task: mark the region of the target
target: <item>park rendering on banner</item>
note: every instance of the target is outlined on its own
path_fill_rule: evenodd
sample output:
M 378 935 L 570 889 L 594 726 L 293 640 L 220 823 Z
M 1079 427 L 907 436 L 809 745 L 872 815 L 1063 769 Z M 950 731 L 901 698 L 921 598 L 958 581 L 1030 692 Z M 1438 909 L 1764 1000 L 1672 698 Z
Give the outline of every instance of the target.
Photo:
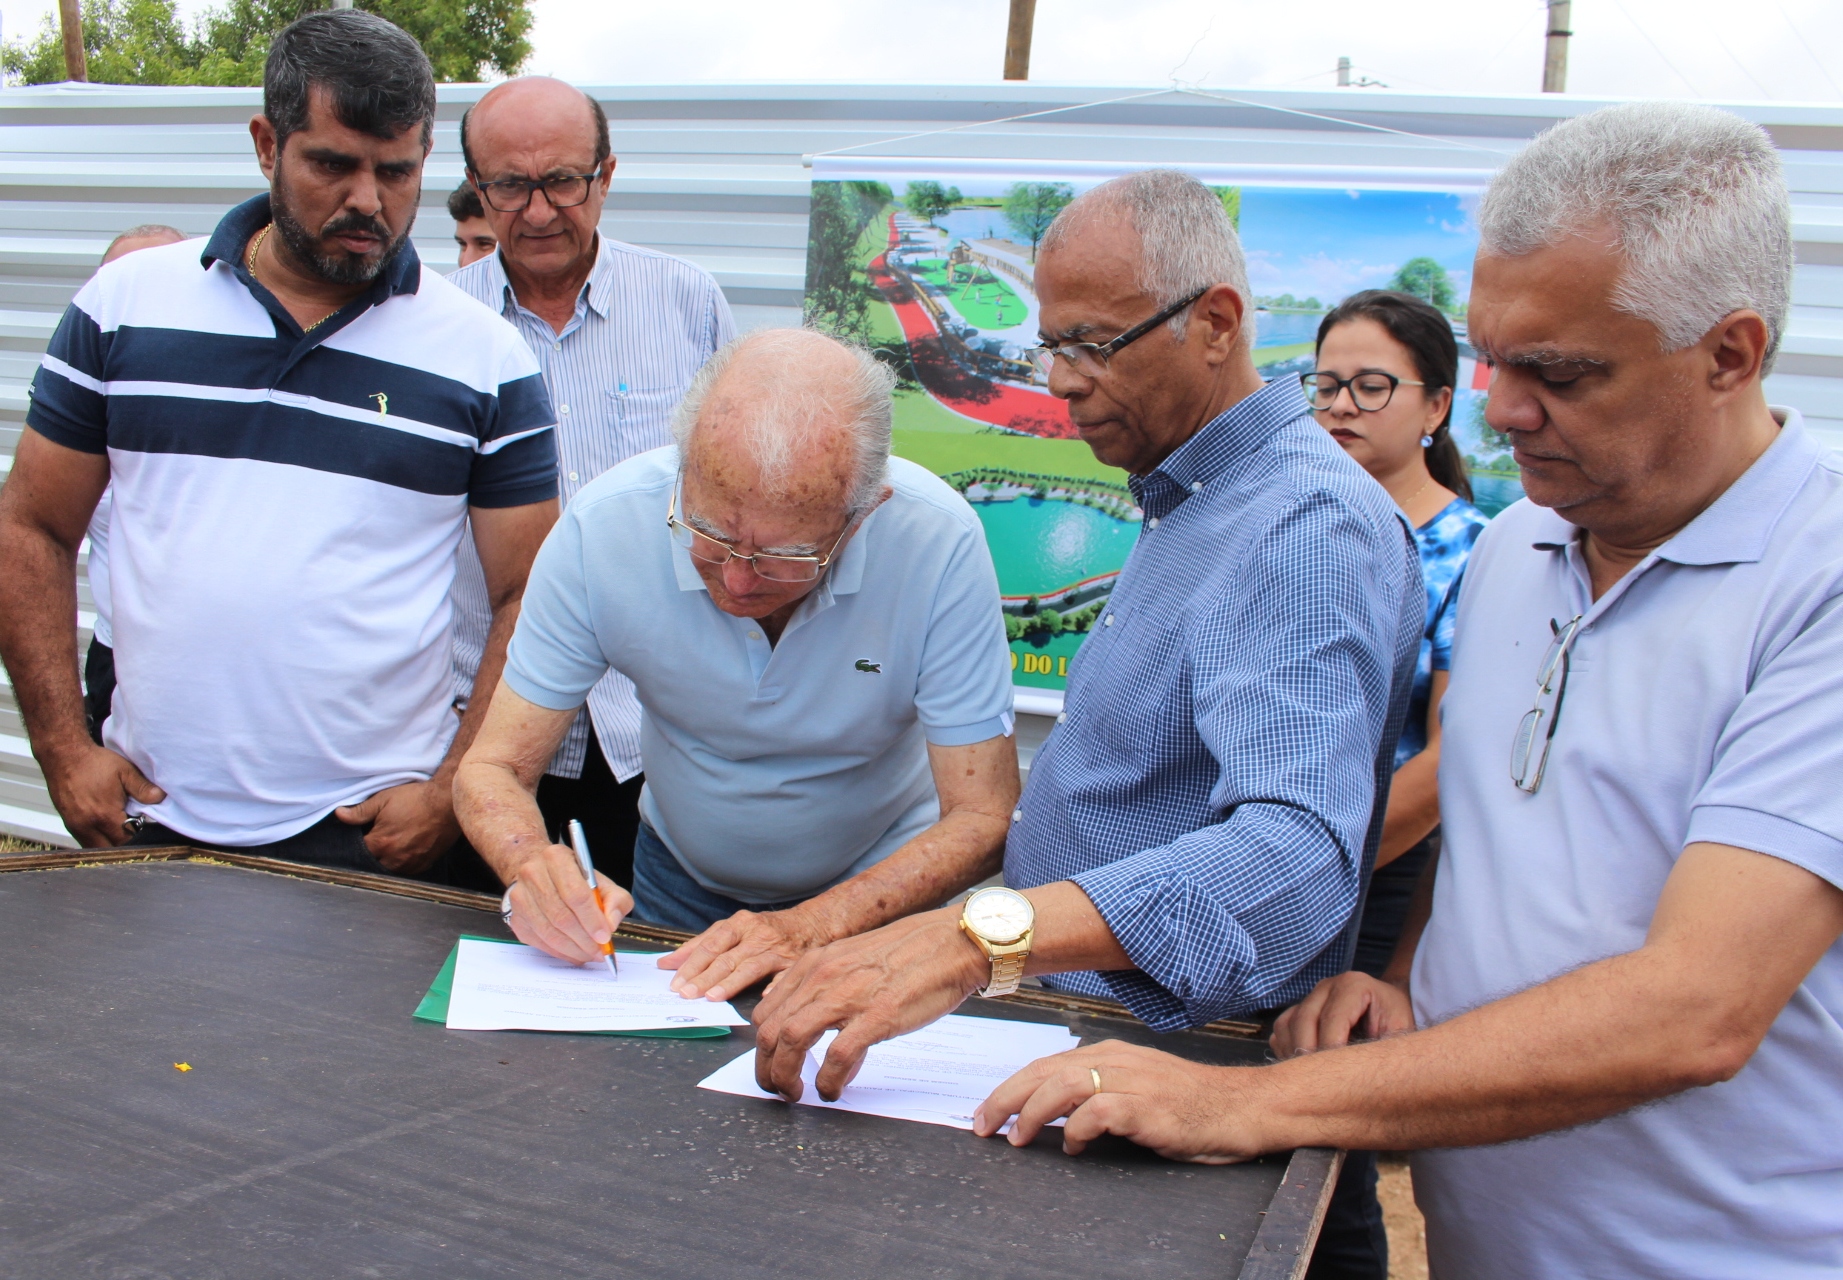
M 941 476 L 971 503 L 983 523 L 997 569 L 1015 682 L 1026 689 L 1062 690 L 1079 644 L 1097 620 L 1138 535 L 1141 516 L 1122 472 L 1099 463 L 1079 437 L 1064 404 L 1050 395 L 1024 355 L 1038 340 L 1034 272 L 1038 244 L 1056 213 L 1092 182 L 1013 181 L 987 176 L 954 184 L 907 175 L 813 181 L 805 311 L 808 324 L 868 343 L 898 371 L 894 451 Z M 1360 288 L 1395 287 L 1428 299 L 1452 318 L 1463 356 L 1453 430 L 1469 461 L 1479 505 L 1490 515 L 1521 495 L 1508 448 L 1482 421 L 1486 373 L 1465 343 L 1464 303 L 1476 241 L 1470 213 L 1476 197 L 1441 191 L 1240 185 L 1215 187 L 1242 237 L 1255 301 L 1255 360 L 1264 378 L 1292 377 L 1311 368 L 1317 326 L 1327 310 Z

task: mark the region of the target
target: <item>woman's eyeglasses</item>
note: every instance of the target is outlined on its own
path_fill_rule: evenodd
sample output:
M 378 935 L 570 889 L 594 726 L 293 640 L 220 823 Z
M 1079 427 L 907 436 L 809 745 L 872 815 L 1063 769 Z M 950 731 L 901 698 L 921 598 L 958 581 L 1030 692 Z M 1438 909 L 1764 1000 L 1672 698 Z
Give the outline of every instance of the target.
M 1583 615 L 1577 615 L 1564 625 L 1550 619 L 1552 640 L 1539 668 L 1537 694 L 1534 707 L 1521 719 L 1514 739 L 1510 765 L 1513 783 L 1526 793 L 1536 794 L 1542 782 L 1551 743 L 1557 729 L 1568 678 L 1571 647 L 1579 633 Z
M 1401 385 L 1424 386 L 1423 382 L 1403 379 L 1381 371 L 1367 371 L 1343 380 L 1330 372 L 1314 371 L 1300 375 L 1303 390 L 1311 408 L 1318 411 L 1327 411 L 1333 406 L 1341 390 L 1348 388 L 1353 403 L 1360 412 L 1376 412 L 1386 408 L 1391 401 L 1397 387 Z

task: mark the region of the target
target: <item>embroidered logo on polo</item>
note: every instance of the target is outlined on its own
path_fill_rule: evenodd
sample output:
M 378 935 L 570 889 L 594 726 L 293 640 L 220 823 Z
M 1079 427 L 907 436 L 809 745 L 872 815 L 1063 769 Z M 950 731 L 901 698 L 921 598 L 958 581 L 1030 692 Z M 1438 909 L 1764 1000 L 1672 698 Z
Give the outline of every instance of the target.
M 872 662 L 867 659 L 858 659 L 854 665 L 855 669 L 861 672 L 872 673 L 881 673 L 881 664 Z

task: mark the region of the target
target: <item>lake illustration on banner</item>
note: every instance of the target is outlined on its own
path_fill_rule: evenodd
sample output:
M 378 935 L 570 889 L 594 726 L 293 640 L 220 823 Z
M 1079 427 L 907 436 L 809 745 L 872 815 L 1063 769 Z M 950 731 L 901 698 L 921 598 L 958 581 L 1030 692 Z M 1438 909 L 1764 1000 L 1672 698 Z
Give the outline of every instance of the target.
M 1015 681 L 1021 687 L 1061 691 L 1081 641 L 1097 621 L 1138 537 L 1142 517 L 1122 471 L 1099 464 L 1025 355 L 1038 340 L 1035 262 L 1042 235 L 1061 208 L 1093 182 L 879 179 L 868 165 L 857 178 L 813 181 L 805 311 L 808 324 L 867 342 L 899 371 L 893 451 L 937 473 L 968 500 L 982 521 L 998 574 Z M 1242 239 L 1255 303 L 1255 363 L 1266 379 L 1310 371 L 1317 328 L 1328 309 L 1361 288 L 1397 288 L 1428 299 L 1451 318 L 1463 352 L 1452 429 L 1469 463 L 1478 504 L 1491 515 L 1522 495 L 1507 445 L 1483 423 L 1485 372 L 1466 343 L 1464 306 L 1476 246 L 1472 195 L 1426 191 L 1215 186 Z

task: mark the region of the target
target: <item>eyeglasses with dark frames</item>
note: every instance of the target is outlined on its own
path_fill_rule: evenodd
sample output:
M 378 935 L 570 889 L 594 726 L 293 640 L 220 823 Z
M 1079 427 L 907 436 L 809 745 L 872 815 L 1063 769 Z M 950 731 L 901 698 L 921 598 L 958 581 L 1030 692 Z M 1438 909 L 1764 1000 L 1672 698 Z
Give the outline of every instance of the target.
M 1535 794 L 1541 786 L 1551 743 L 1557 730 L 1568 679 L 1571 648 L 1580 631 L 1583 615 L 1577 615 L 1564 625 L 1550 619 L 1552 640 L 1539 668 L 1536 703 L 1519 723 L 1513 743 L 1510 767 L 1513 783 L 1527 794 Z
M 1342 390 L 1349 389 L 1352 402 L 1360 412 L 1377 412 L 1387 407 L 1398 387 L 1402 385 L 1422 387 L 1424 382 L 1405 379 L 1380 371 L 1363 371 L 1347 379 L 1340 379 L 1334 374 L 1323 370 L 1300 374 L 1301 385 L 1312 410 L 1326 411 L 1332 408 Z
M 1040 345 L 1026 350 L 1025 357 L 1041 377 L 1048 380 L 1055 356 L 1060 356 L 1085 377 L 1095 377 L 1105 372 L 1112 356 L 1196 302 L 1213 286 L 1206 286 L 1129 329 L 1105 344 L 1085 343 L 1070 343 L 1055 345 Z
M 814 581 L 836 555 L 839 547 L 856 522 L 855 518 L 849 521 L 830 549 L 822 555 L 776 555 L 761 553 L 746 555 L 739 553 L 730 544 L 694 528 L 676 517 L 677 484 L 668 505 L 667 523 L 674 541 L 688 550 L 693 557 L 715 566 L 721 566 L 732 560 L 745 561 L 756 575 L 768 581 L 791 583 Z
M 541 188 L 552 208 L 567 208 L 583 204 L 588 198 L 591 182 L 599 176 L 598 171 L 581 174 L 565 174 L 539 179 L 506 179 L 483 182 L 476 180 L 475 185 L 490 206 L 499 212 L 520 212 L 528 207 L 534 191 Z

